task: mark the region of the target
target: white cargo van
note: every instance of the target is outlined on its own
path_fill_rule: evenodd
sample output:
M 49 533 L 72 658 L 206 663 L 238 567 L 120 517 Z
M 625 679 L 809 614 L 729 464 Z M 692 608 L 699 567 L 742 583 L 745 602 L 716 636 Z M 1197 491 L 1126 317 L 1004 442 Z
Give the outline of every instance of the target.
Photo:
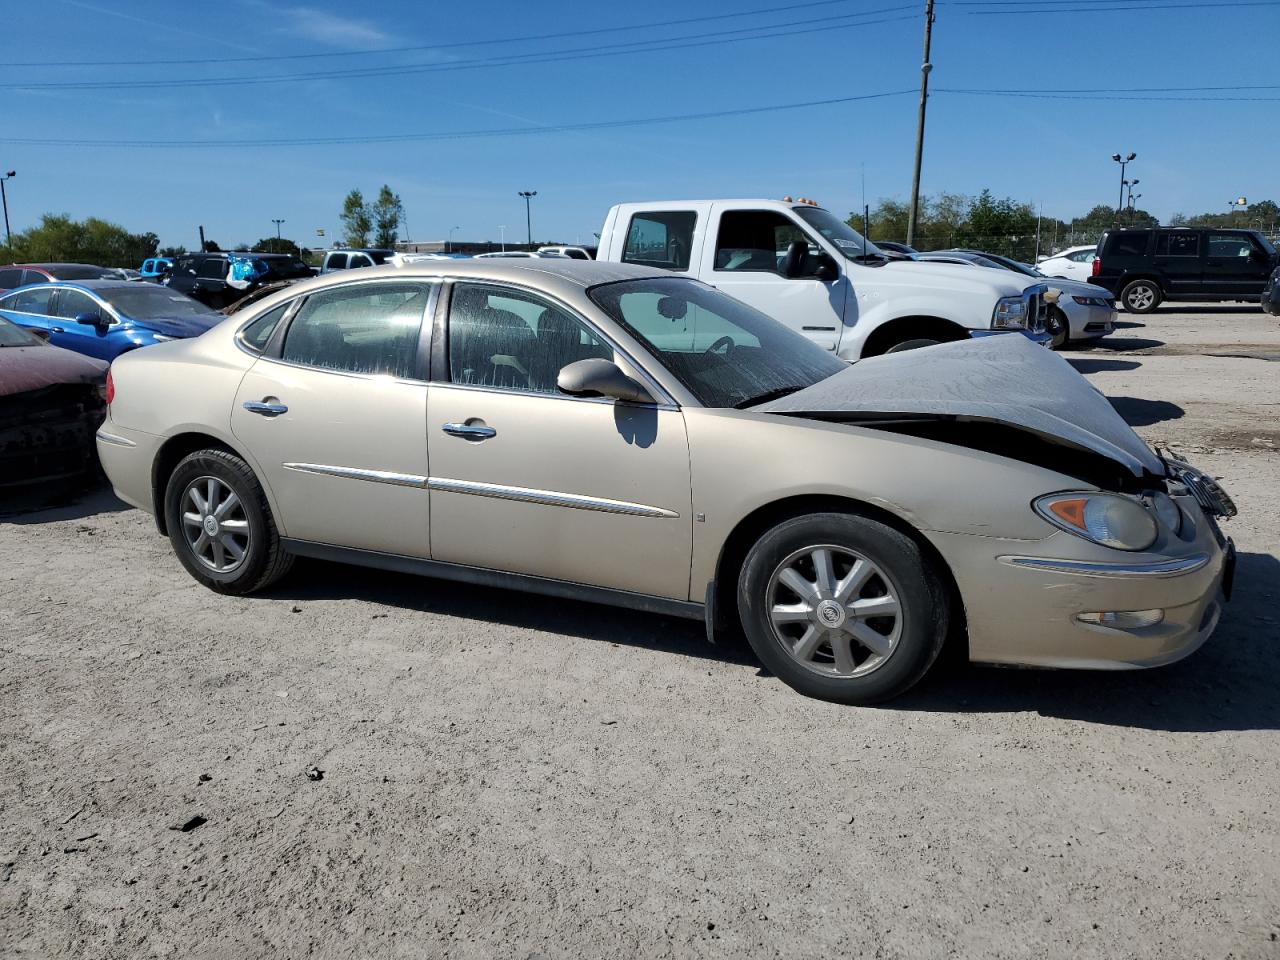
M 994 271 L 978 271 L 964 265 L 922 262 L 883 253 L 834 214 L 807 201 L 749 199 L 627 203 L 610 208 L 600 238 L 597 260 L 644 264 L 699 278 L 790 326 L 847 360 L 976 336 L 1013 333 L 1046 344 L 1052 339 L 1045 330 L 1044 285 L 1022 286 L 1026 278 Z

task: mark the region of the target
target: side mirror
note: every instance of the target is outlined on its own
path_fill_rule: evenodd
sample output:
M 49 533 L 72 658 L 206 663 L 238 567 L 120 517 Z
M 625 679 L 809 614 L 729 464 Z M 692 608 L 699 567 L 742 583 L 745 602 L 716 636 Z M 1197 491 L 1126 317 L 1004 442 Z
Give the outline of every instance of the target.
M 779 272 L 786 278 L 795 278 L 802 275 L 808 258 L 808 245 L 806 241 L 797 239 L 790 242 L 779 268 Z
M 561 392 L 574 396 L 601 396 L 634 403 L 654 403 L 654 399 L 644 386 L 626 374 L 613 361 L 597 358 L 591 358 L 571 363 L 561 369 L 557 378 L 557 387 Z
M 835 263 L 826 253 L 819 255 L 818 262 L 814 274 L 815 278 L 823 282 L 833 282 L 839 278 L 839 270 Z
M 105 326 L 104 319 L 100 313 L 95 311 L 88 311 L 77 314 L 74 319 L 75 323 L 97 327 Z

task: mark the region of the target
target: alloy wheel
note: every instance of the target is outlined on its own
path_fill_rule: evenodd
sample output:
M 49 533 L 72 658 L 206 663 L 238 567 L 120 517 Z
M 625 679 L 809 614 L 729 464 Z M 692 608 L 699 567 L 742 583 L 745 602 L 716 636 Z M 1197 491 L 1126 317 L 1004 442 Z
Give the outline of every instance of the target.
M 1153 305 L 1155 298 L 1155 291 L 1149 285 L 1140 285 L 1134 287 L 1130 290 L 1126 299 L 1126 304 L 1135 310 L 1139 311 L 1147 309 Z
M 824 676 L 848 678 L 865 676 L 882 666 L 894 654 L 902 634 L 903 616 L 898 590 L 887 573 L 866 557 L 840 546 L 819 545 L 796 551 L 780 563 L 769 580 L 766 601 L 773 634 L 790 657 L 809 670 Z
M 251 536 L 249 521 L 243 504 L 236 493 L 222 480 L 208 475 L 197 478 L 187 485 L 180 502 L 184 537 L 192 553 L 203 566 L 217 573 L 224 574 L 234 571 L 244 560 L 249 551 Z

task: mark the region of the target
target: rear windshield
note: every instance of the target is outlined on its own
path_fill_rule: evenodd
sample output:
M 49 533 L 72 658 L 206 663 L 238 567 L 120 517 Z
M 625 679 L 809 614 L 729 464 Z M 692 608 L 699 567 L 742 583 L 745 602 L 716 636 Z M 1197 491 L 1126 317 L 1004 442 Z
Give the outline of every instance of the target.
M 0 347 L 20 347 L 40 345 L 43 341 L 7 320 L 0 318 Z
M 272 276 L 280 278 L 292 278 L 310 275 L 310 268 L 300 260 L 292 258 L 260 258 Z
M 204 305 L 168 287 L 145 284 L 123 288 L 99 290 L 99 295 L 125 317 L 136 319 L 170 319 L 209 315 L 213 312 Z
M 43 268 L 57 280 L 78 280 L 112 278 L 114 271 L 110 269 L 91 265 L 69 264 Z

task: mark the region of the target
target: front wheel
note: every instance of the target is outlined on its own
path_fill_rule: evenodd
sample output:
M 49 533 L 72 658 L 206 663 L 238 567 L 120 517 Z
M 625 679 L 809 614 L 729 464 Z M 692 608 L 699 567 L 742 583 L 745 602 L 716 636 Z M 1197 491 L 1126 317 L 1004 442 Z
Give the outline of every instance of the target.
M 1060 350 L 1068 344 L 1070 336 L 1070 327 L 1068 319 L 1065 313 L 1060 307 L 1053 306 L 1047 311 L 1046 324 L 1046 331 L 1051 335 L 1052 339 L 1049 344 L 1050 348 L 1054 350 Z
M 176 466 L 167 483 L 165 495 L 165 519 L 170 540 L 180 561 L 194 578 L 216 592 L 239 595 L 259 590 L 283 576 L 292 564 L 292 557 L 282 546 L 264 492 L 248 464 L 239 457 L 222 449 L 203 449 L 188 455 Z
M 869 704 L 895 697 L 914 685 L 935 661 L 946 638 L 949 620 L 948 595 L 942 581 L 917 543 L 900 531 L 870 518 L 850 514 L 822 513 L 790 519 L 769 530 L 749 552 L 739 579 L 738 602 L 743 628 L 756 655 L 775 675 L 802 694 L 843 704 Z
M 937 345 L 942 342 L 936 339 L 922 338 L 916 338 L 903 341 L 895 344 L 887 348 L 884 352 L 887 354 L 917 349 Z
M 1145 314 L 1154 311 L 1162 299 L 1162 294 L 1158 285 L 1149 280 L 1135 280 L 1126 285 L 1121 293 L 1121 300 L 1127 311 L 1137 314 Z

